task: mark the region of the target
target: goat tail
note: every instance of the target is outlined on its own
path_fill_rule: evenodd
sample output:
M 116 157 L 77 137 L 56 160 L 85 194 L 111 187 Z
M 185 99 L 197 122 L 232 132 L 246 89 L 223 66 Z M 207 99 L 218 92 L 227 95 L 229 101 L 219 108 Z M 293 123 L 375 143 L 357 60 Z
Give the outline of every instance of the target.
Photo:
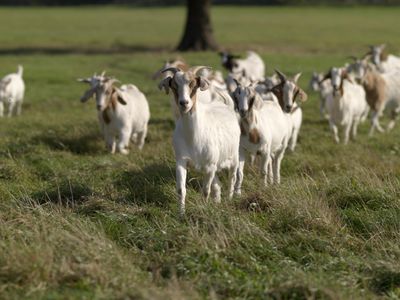
M 18 74 L 21 78 L 23 75 L 23 66 L 22 65 L 18 65 L 17 75 Z

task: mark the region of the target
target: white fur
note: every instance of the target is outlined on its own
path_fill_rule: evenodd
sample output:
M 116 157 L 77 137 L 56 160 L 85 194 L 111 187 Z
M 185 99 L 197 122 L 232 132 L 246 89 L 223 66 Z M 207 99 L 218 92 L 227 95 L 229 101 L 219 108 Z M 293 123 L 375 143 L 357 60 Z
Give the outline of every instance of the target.
M 21 114 L 22 105 L 24 97 L 25 90 L 25 86 L 23 78 L 22 79 L 23 73 L 23 68 L 20 64 L 18 67 L 18 72 L 10 74 L 4 77 L 0 82 L 0 116 L 2 117 L 4 114 L 4 103 L 8 103 L 8 117 L 11 117 L 13 114 L 17 116 Z
M 265 65 L 261 57 L 256 53 L 252 51 L 248 51 L 246 57 L 242 59 L 236 58 L 234 59 L 234 63 L 231 72 L 235 74 L 240 74 L 238 73 L 244 74 L 248 78 L 253 81 L 260 81 L 264 80 L 265 74 Z M 224 55 L 223 58 L 224 60 Z

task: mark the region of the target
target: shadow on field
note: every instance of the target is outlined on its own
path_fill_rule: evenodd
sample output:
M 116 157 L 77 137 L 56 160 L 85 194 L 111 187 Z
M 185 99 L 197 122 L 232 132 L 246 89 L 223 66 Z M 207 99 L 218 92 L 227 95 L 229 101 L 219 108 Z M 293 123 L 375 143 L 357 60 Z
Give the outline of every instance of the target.
M 69 207 L 74 207 L 75 205 L 79 205 L 86 201 L 87 198 L 93 193 L 91 189 L 86 185 L 81 183 L 68 180 L 65 180 L 60 183 L 58 183 L 53 187 L 49 189 L 45 189 L 41 191 L 33 193 L 31 197 L 40 204 L 51 202 L 52 203 Z
M 108 48 L 94 48 L 66 47 L 62 48 L 50 47 L 24 47 L 12 48 L 0 49 L 0 55 L 35 55 L 39 54 L 48 55 L 63 55 L 72 54 L 91 55 L 114 54 L 128 54 L 140 52 L 160 52 L 167 51 L 171 50 L 166 48 L 160 47 L 151 47 L 143 45 L 133 45 L 115 44 Z
M 75 154 L 86 155 L 100 154 L 105 153 L 105 148 L 100 138 L 99 133 L 94 133 L 94 132 L 82 136 L 76 137 L 63 137 L 60 135 L 45 135 L 37 136 L 33 138 L 32 143 L 41 143 L 47 145 L 51 150 L 60 151 L 68 151 Z M 99 142 L 101 145 L 100 147 Z
M 175 199 L 174 195 L 175 177 L 173 167 L 165 164 L 153 164 L 143 168 L 139 171 L 126 171 L 120 174 L 114 184 L 120 189 L 128 192 L 126 198 L 129 202 L 133 202 L 138 205 L 151 204 L 162 207 L 167 207 L 171 199 Z

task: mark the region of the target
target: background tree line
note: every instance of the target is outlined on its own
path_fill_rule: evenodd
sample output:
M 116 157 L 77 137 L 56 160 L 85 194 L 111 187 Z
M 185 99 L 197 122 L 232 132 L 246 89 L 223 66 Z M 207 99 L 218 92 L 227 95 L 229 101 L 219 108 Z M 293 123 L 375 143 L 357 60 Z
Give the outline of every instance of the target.
M 122 4 L 146 6 L 178 5 L 182 5 L 186 2 L 183 0 L 0 0 L 0 5 L 16 6 L 33 5 L 59 6 L 62 5 L 86 5 L 109 4 Z M 214 0 L 212 4 L 219 5 L 217 4 L 246 5 L 348 5 L 363 4 L 386 5 L 400 5 L 400 0 Z

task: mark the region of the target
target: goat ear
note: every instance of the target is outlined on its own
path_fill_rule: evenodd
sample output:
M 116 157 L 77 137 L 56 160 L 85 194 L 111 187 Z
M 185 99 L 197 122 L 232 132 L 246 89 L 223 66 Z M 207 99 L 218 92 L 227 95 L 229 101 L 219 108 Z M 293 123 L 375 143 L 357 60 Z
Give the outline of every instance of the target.
M 342 79 L 346 79 L 352 83 L 353 83 L 353 81 L 349 76 L 348 72 L 345 70 L 342 74 Z
M 91 98 L 92 98 L 95 92 L 95 90 L 96 89 L 92 88 L 88 90 L 84 93 L 84 94 L 80 99 L 81 102 L 83 103 L 87 101 Z
M 204 91 L 208 89 L 210 85 L 210 82 L 206 79 L 202 77 L 197 77 L 197 82 L 198 86 L 202 92 L 203 91 Z
M 328 79 L 331 79 L 331 70 L 328 70 L 330 71 L 326 74 L 324 76 L 320 81 L 319 83 L 321 83 Z
M 168 94 L 169 94 L 169 89 L 170 91 L 172 77 L 170 76 L 167 77 L 160 81 L 159 86 L 158 84 L 158 88 L 161 90 L 164 89 L 165 93 Z
M 303 89 L 299 88 L 298 91 L 296 98 L 298 98 L 301 102 L 305 102 L 308 98 L 308 95 L 307 94 Z
M 122 94 L 121 94 L 119 90 L 115 90 L 113 97 L 116 97 L 116 100 L 123 105 L 127 105 L 127 103 L 124 99 Z

